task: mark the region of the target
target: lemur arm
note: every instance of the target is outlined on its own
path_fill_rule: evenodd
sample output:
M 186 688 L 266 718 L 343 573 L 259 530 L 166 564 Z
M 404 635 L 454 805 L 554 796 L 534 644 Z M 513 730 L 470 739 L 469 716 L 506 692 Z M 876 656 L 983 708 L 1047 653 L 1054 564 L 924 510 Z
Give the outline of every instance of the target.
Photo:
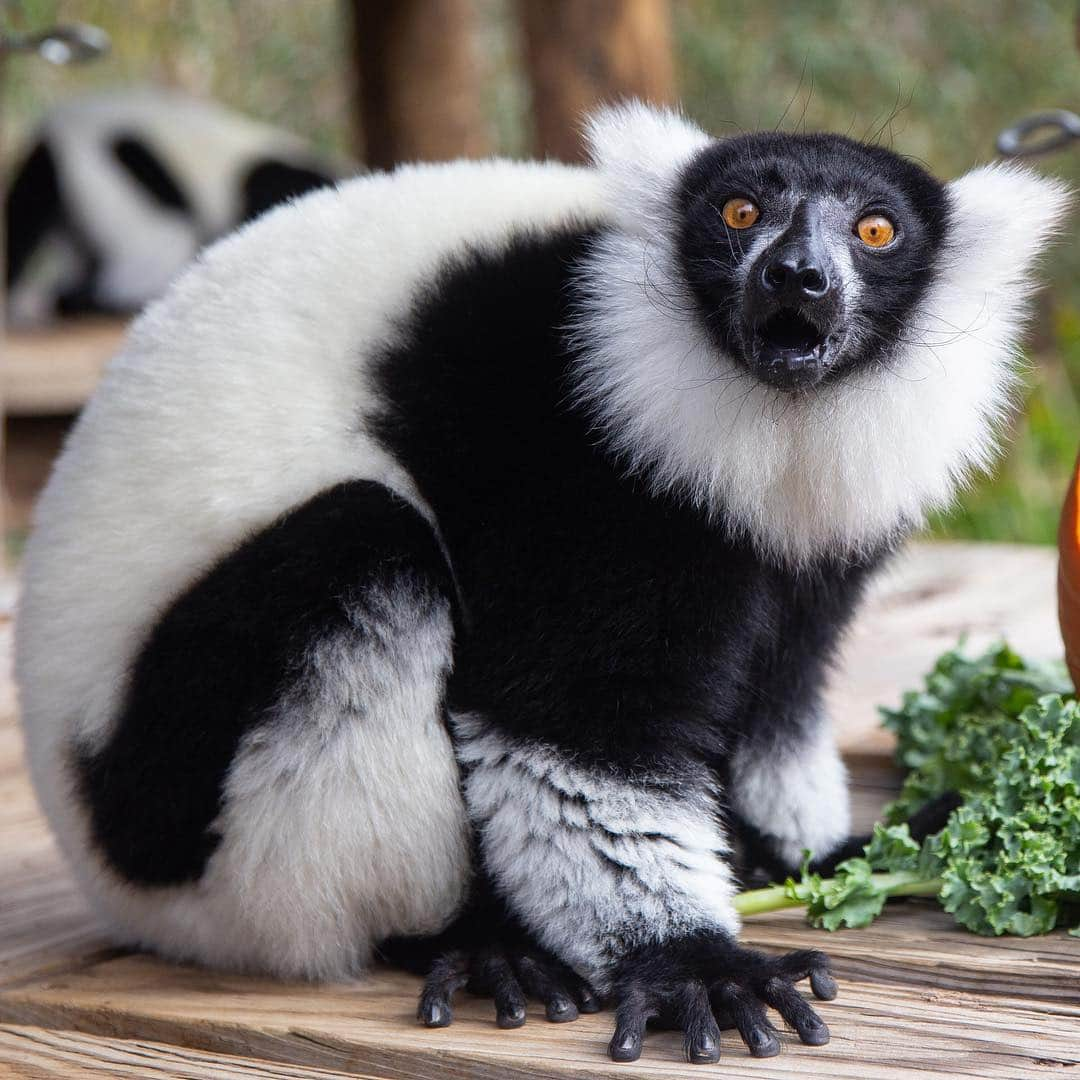
M 847 776 L 826 713 L 816 705 L 797 721 L 769 728 L 767 737 L 745 740 L 733 755 L 727 769 L 726 799 L 741 841 L 744 871 L 763 868 L 774 880 L 798 871 L 805 850 L 811 851 L 816 864 L 849 847 L 851 819 Z
M 811 852 L 810 871 L 829 876 L 844 859 L 861 856 L 872 834 L 851 834 L 850 802 L 846 770 L 841 759 L 828 717 L 820 708 L 814 708 L 798 726 L 788 728 L 783 739 L 773 738 L 767 742 L 746 741 L 734 754 L 726 772 L 728 820 L 737 832 L 741 847 L 740 874 L 744 887 L 759 868 L 775 882 L 799 871 L 805 850 Z M 907 822 L 912 837 L 919 842 L 944 827 L 951 812 L 961 803 L 959 797 L 950 791 L 920 808 Z
M 550 746 L 509 738 L 479 715 L 456 715 L 453 723 L 468 807 L 476 830 L 484 872 L 511 913 L 548 952 L 589 982 L 616 1006 L 616 1030 L 609 1050 L 615 1060 L 634 1060 L 640 1055 L 646 1022 L 654 1020 L 683 1029 L 688 1060 L 715 1061 L 719 1053 L 719 1022 L 736 1026 L 753 1054 L 767 1057 L 781 1048 L 764 1006 L 773 1006 L 809 1045 L 828 1040 L 827 1027 L 791 983 L 809 975 L 814 993 L 826 1000 L 836 992 L 824 955 L 808 951 L 775 958 L 740 947 L 734 939 L 740 925 L 732 903 L 734 885 L 713 771 L 703 764 L 673 760 L 666 771 L 649 767 L 647 778 L 582 766 Z

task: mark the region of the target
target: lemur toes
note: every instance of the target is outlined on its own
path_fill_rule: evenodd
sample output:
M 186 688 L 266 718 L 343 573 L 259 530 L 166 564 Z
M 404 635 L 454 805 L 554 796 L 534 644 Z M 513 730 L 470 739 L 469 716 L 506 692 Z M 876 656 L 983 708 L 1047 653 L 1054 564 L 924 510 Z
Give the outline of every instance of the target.
M 455 992 L 463 987 L 473 995 L 493 998 L 497 1026 L 506 1029 L 521 1027 L 526 1021 L 527 999 L 537 1000 L 544 1006 L 546 1018 L 555 1024 L 576 1020 L 581 1013 L 599 1012 L 600 1005 L 592 991 L 576 974 L 554 959 L 536 952 L 520 952 L 491 946 L 473 953 L 457 949 L 442 955 L 434 963 L 425 979 L 418 1008 L 418 1019 L 427 1027 L 444 1027 L 453 1021 L 451 1000 Z
M 466 987 L 469 992 L 477 996 L 490 996 L 494 1000 L 497 1027 L 507 1029 L 519 1027 L 525 1023 L 527 1003 L 524 992 L 510 962 L 502 952 L 492 951 L 482 954 Z
M 753 1057 L 771 1057 L 781 1052 L 780 1034 L 766 1011 L 772 1007 L 806 1045 L 822 1045 L 829 1040 L 829 1029 L 793 984 L 809 977 L 812 992 L 821 1000 L 829 1000 L 838 992 L 826 955 L 813 949 L 775 956 L 741 947 L 724 934 L 711 938 L 697 938 L 669 946 L 653 945 L 625 959 L 615 981 L 613 997 L 616 1006 L 615 1031 L 608 1048 L 613 1061 L 632 1062 L 641 1055 L 648 1024 L 682 1030 L 685 1059 L 692 1064 L 716 1062 L 720 1056 L 720 1029 L 735 1028 Z
M 446 1027 L 452 1022 L 453 1016 L 451 1001 L 454 993 L 468 982 L 468 957 L 464 953 L 455 951 L 438 957 L 425 979 L 418 1005 L 417 1017 L 426 1027 Z
M 638 1000 L 627 998 L 620 1001 L 616 1010 L 615 1030 L 609 1044 L 609 1055 L 614 1062 L 629 1062 L 637 1060 L 641 1055 L 647 1022 L 650 1016 L 644 999 Z
M 627 980 L 618 987 L 614 1035 L 609 1044 L 609 1056 L 615 1062 L 632 1062 L 641 1056 L 647 1027 L 650 1022 L 683 1031 L 683 1055 L 690 1064 L 709 1064 L 719 1061 L 721 1034 L 705 984 L 700 978 L 691 977 L 657 982 L 644 978 Z
M 778 1032 L 767 1016 L 764 1006 L 751 991 L 731 981 L 724 981 L 714 987 L 711 998 L 718 1017 L 724 1027 L 735 1027 L 753 1057 L 772 1057 L 779 1053 L 781 1048 Z
M 809 978 L 811 992 L 820 1000 L 832 1000 L 839 991 L 826 954 L 818 950 L 799 950 L 776 957 L 736 946 L 727 962 L 733 973 L 729 978 L 719 980 L 713 989 L 714 998 L 732 998 L 731 986 L 738 988 L 740 999 L 748 994 L 774 1009 L 797 1034 L 804 1045 L 825 1045 L 831 1037 L 827 1025 L 795 987 L 794 983 Z M 772 1040 L 758 1023 L 740 1023 L 736 1012 L 731 1017 L 751 1052 L 757 1056 L 769 1056 L 780 1049 L 771 1049 L 776 1030 L 770 1025 Z M 768 1023 L 763 1010 L 759 1010 L 761 1019 Z
M 550 962 L 543 962 L 530 955 L 524 955 L 517 960 L 516 970 L 527 992 L 536 999 L 544 1003 L 548 1021 L 559 1023 L 577 1019 L 580 1012 L 597 1011 L 600 1005 L 588 994 L 593 1009 L 581 1007 L 575 1001 L 562 973 L 553 972 L 554 965 Z M 581 982 L 571 972 L 565 972 L 571 981 Z
M 714 1063 L 719 1060 L 721 1039 L 719 1026 L 713 1013 L 708 993 L 703 982 L 696 979 L 688 982 L 683 989 L 682 1000 L 678 1003 L 676 1021 L 684 1035 L 684 1056 L 689 1063 L 696 1064 Z

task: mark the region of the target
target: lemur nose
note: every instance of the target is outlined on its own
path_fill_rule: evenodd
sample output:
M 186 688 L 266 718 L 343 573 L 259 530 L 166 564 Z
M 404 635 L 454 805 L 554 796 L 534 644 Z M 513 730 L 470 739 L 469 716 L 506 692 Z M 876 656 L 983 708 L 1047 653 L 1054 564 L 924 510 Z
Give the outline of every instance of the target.
M 766 291 L 796 299 L 809 300 L 820 299 L 828 292 L 830 284 L 827 271 L 818 261 L 804 252 L 784 251 L 768 261 L 762 271 L 762 281 Z

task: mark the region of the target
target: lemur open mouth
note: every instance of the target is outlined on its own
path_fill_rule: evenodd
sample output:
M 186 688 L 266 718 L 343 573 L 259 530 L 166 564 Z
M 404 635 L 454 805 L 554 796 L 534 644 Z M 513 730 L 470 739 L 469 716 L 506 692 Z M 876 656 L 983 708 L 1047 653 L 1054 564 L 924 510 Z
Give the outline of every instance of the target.
M 823 358 L 827 344 L 827 335 L 818 329 L 813 323 L 791 308 L 782 308 L 770 316 L 757 330 L 760 357 L 766 361 L 819 360 Z

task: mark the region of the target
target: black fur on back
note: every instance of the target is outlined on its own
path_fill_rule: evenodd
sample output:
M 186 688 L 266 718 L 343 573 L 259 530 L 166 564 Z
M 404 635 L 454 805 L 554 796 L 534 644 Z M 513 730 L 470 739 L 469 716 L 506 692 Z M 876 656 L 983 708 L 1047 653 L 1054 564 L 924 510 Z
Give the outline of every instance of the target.
M 663 771 L 690 756 L 722 762 L 727 744 L 736 737 L 771 739 L 802 719 L 817 697 L 836 637 L 850 615 L 872 559 L 854 563 L 824 559 L 796 574 L 762 557 L 749 542 L 731 538 L 721 515 L 715 522 L 673 497 L 658 497 L 619 468 L 598 446 L 598 434 L 568 399 L 568 372 L 577 359 L 563 332 L 573 309 L 573 271 L 596 235 L 586 231 L 547 237 L 521 235 L 496 255 L 473 254 L 446 267 L 415 305 L 403 329 L 403 344 L 387 349 L 376 366 L 376 383 L 387 406 L 373 421 L 383 442 L 405 464 L 435 513 L 459 586 L 462 616 L 449 692 L 450 710 L 480 711 L 512 736 L 541 739 L 603 769 Z
M 111 141 L 110 149 L 115 159 L 138 186 L 163 208 L 190 215 L 192 211 L 191 204 L 177 180 L 153 151 L 142 139 L 134 135 L 118 135 Z
M 271 159 L 255 161 L 241 178 L 241 223 L 250 221 L 276 206 L 316 189 L 329 186 L 334 182 L 332 177 L 314 168 Z
M 220 839 L 212 829 L 227 772 L 242 738 L 302 673 L 304 655 L 319 639 L 363 622 L 363 590 L 393 574 L 412 574 L 439 596 L 456 595 L 454 668 L 448 687 L 448 708 L 482 713 L 512 739 L 543 740 L 583 765 L 622 775 L 671 776 L 691 760 L 708 762 L 722 774 L 730 741 L 754 739 L 766 748 L 796 732 L 820 691 L 826 664 L 873 560 L 854 563 L 824 559 L 796 573 L 768 560 L 723 526 L 673 497 L 657 497 L 605 455 L 587 418 L 569 403 L 567 376 L 576 359 L 563 334 L 573 303 L 573 270 L 596 235 L 587 231 L 517 238 L 497 254 L 474 254 L 445 267 L 417 301 L 402 329 L 401 343 L 375 357 L 374 380 L 383 408 L 364 420 L 409 470 L 436 516 L 453 574 L 429 525 L 418 512 L 377 484 L 359 481 L 322 492 L 234 550 L 169 606 L 136 659 L 123 711 L 106 745 L 76 753 L 76 771 L 97 843 L 117 872 L 142 885 L 165 885 L 198 879 Z
M 6 258 L 6 280 L 9 289 L 20 279 L 34 251 L 49 231 L 62 225 L 64 217 L 56 160 L 46 142 L 38 142 L 33 147 L 15 173 L 6 196 L 5 206 Z

